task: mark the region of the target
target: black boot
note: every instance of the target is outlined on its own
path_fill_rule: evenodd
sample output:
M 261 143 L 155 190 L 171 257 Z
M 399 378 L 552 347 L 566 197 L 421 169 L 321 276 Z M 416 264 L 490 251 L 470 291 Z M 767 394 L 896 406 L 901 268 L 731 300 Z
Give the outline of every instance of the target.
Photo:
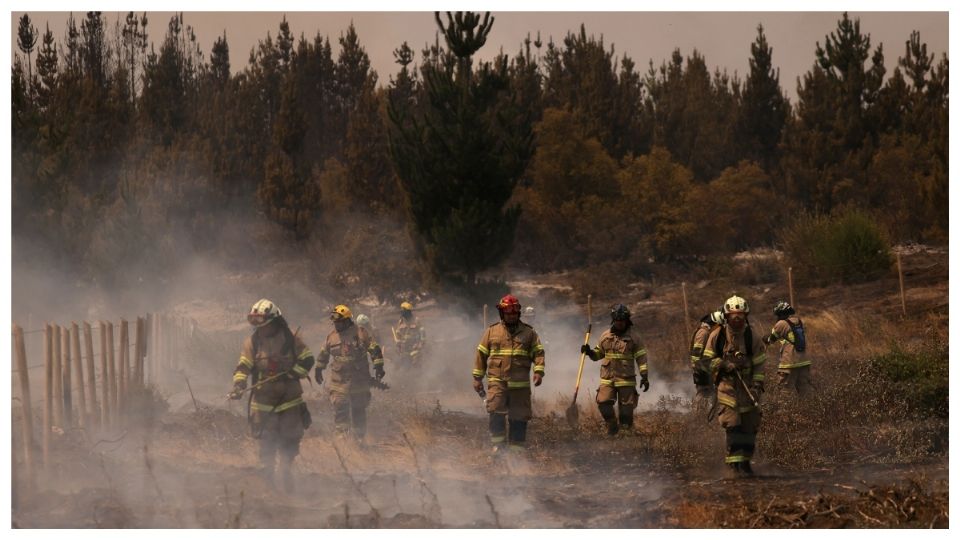
M 616 420 L 611 419 L 606 421 L 607 427 L 607 436 L 616 436 L 619 431 L 619 426 Z
M 749 461 L 745 461 L 740 463 L 740 474 L 743 476 L 753 476 L 754 474 L 751 465 Z

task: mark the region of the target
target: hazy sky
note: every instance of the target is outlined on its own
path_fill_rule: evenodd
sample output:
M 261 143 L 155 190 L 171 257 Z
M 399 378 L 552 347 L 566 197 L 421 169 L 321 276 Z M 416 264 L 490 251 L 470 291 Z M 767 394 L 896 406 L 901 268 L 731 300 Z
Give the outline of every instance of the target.
M 762 24 L 773 51 L 774 65 L 780 68 L 780 82 L 790 97 L 795 95 L 796 79 L 813 65 L 815 44 L 835 29 L 841 12 L 492 12 L 496 19 L 486 45 L 479 53 L 480 58 L 490 58 L 501 49 L 512 54 L 518 51 L 528 31 L 534 38 L 539 30 L 545 43 L 550 36 L 558 43 L 568 31 L 576 31 L 583 22 L 588 33 L 603 35 L 606 44 L 614 43 L 617 54 L 627 53 L 644 72 L 651 58 L 657 66 L 677 48 L 687 57 L 695 48 L 704 55 L 711 70 L 716 67 L 745 76 L 748 71 L 749 46 L 755 37 L 757 24 Z M 418 55 L 426 42 L 433 42 L 436 28 L 432 12 L 292 12 L 285 13 L 296 37 L 302 33 L 311 39 L 317 32 L 334 39 L 336 56 L 336 39 L 352 20 L 383 85 L 397 69 L 391 52 L 406 40 Z M 872 47 L 883 42 L 886 68 L 891 72 L 912 30 L 919 30 L 929 52 L 937 53 L 937 61 L 948 48 L 948 12 L 850 12 L 851 17 L 860 19 L 862 32 L 870 34 Z M 215 39 L 226 30 L 233 72 L 246 67 L 251 48 L 269 32 L 275 37 L 283 12 L 185 12 L 185 22 L 193 27 L 206 57 Z M 47 22 L 60 42 L 63 38 L 67 12 L 38 12 L 30 14 L 35 25 L 42 30 Z M 149 37 L 159 45 L 172 13 L 147 11 Z M 16 52 L 16 25 L 22 12 L 13 12 L 11 18 L 11 39 Z M 112 23 L 119 15 L 112 11 L 107 18 Z

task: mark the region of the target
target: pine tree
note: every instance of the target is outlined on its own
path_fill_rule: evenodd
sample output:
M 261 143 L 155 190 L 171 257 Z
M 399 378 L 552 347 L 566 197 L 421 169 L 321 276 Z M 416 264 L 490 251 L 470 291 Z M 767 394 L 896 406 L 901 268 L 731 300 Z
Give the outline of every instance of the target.
M 27 74 L 26 78 L 27 84 L 27 92 L 29 93 L 33 84 L 32 63 L 32 54 L 39 36 L 37 29 L 32 24 L 28 14 L 24 14 L 19 20 L 17 36 L 17 44 L 20 51 L 27 55 Z
M 738 121 L 736 138 L 743 146 L 743 156 L 760 164 L 765 170 L 770 171 L 775 167 L 777 160 L 777 150 L 789 111 L 789 104 L 779 84 L 779 69 L 772 66 L 772 49 L 767 42 L 762 25 L 757 28 L 757 38 L 751 45 L 750 72 L 744 84 Z

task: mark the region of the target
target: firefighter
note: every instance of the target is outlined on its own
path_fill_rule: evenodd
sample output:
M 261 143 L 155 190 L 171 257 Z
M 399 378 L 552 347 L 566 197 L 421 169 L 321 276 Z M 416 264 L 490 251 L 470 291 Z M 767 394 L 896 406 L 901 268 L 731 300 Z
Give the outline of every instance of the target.
M 630 310 L 623 304 L 616 304 L 611 309 L 611 327 L 601 335 L 598 345 L 592 350 L 588 344 L 582 345 L 581 352 L 585 354 L 593 361 L 601 361 L 600 385 L 597 391 L 596 399 L 600 413 L 606 424 L 608 435 L 615 435 L 622 429 L 629 429 L 633 427 L 633 414 L 638 402 L 637 381 L 637 372 L 640 376 L 640 385 L 645 393 L 649 388 L 645 348 L 638 333 L 633 327 Z
M 385 375 L 382 352 L 380 346 L 366 329 L 355 324 L 352 318 L 352 311 L 345 305 L 337 305 L 331 312 L 330 317 L 335 329 L 327 336 L 324 346 L 318 355 L 315 377 L 318 384 L 324 384 L 323 372 L 329 365 L 331 372 L 327 386 L 334 411 L 335 430 L 338 436 L 344 436 L 351 431 L 356 440 L 362 444 L 366 431 L 366 411 L 371 399 L 370 386 L 381 382 Z M 376 380 L 371 380 L 368 356 L 372 362 Z
M 710 360 L 703 357 L 704 349 L 707 339 L 712 331 L 718 326 L 723 324 L 723 311 L 714 311 L 703 316 L 691 341 L 690 357 L 693 379 L 696 389 L 696 402 L 702 404 L 709 398 L 714 389 L 711 377 Z
M 725 461 L 735 476 L 747 476 L 753 474 L 751 463 L 761 418 L 759 401 L 763 391 L 765 353 L 762 338 L 753 331 L 748 321 L 749 306 L 744 298 L 734 295 L 727 299 L 723 307 L 725 324 L 717 326 L 711 333 L 705 346 L 704 358 L 711 360 L 711 368 L 717 388 L 717 406 L 721 408 L 718 417 L 719 423 L 726 431 L 726 441 L 727 455 Z
M 768 345 L 776 341 L 780 341 L 778 372 L 779 379 L 778 388 L 794 389 L 798 395 L 803 395 L 812 384 L 810 375 L 811 361 L 805 357 L 806 340 L 802 322 L 799 318 L 793 316 L 796 310 L 787 302 L 781 301 L 774 307 L 774 314 L 777 319 L 769 335 L 764 338 L 764 342 Z
M 532 416 L 531 399 L 531 366 L 533 371 L 532 380 L 533 386 L 540 386 L 545 373 L 545 352 L 537 334 L 531 326 L 521 321 L 521 305 L 515 296 L 508 294 L 501 299 L 497 306 L 501 321 L 490 325 L 485 331 L 478 346 L 472 373 L 474 390 L 482 396 L 486 395 L 486 409 L 489 414 L 489 429 L 494 452 L 502 451 L 505 446 L 519 451 L 525 448 L 527 425 Z M 483 376 L 487 376 L 487 390 L 484 394 Z
M 421 359 L 426 336 L 424 328 L 417 317 L 413 313 L 413 305 L 407 301 L 400 304 L 400 317 L 396 328 L 392 329 L 394 340 L 403 363 L 408 366 L 416 364 Z
M 259 440 L 259 456 L 264 477 L 273 486 L 276 456 L 279 452 L 279 465 L 284 489 L 289 492 L 293 489 L 292 462 L 299 452 L 299 446 L 305 430 L 311 423 L 310 415 L 302 396 L 301 378 L 306 377 L 314 364 L 314 357 L 300 337 L 292 333 L 279 308 L 269 300 L 263 298 L 253 305 L 246 319 L 255 329 L 253 334 L 245 339 L 238 364 L 233 375 L 234 389 L 230 397 L 240 400 L 251 379 L 252 392 L 249 415 L 252 436 Z
M 376 343 L 381 343 L 381 341 L 379 333 L 372 323 L 370 317 L 364 314 L 358 314 L 355 319 L 356 325 L 362 328 L 366 329 Z

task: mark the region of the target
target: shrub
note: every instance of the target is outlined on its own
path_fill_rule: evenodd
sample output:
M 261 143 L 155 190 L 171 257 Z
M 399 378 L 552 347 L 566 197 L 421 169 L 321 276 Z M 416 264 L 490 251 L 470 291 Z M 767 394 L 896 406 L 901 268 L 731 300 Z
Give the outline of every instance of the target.
M 886 235 L 871 217 L 862 211 L 854 209 L 830 216 L 804 214 L 781 233 L 780 239 L 790 265 L 796 269 L 798 281 L 817 281 L 828 282 L 838 279 L 847 284 L 875 279 L 890 269 L 892 262 L 890 246 Z
M 911 411 L 926 416 L 931 413 L 941 418 L 948 418 L 948 356 L 946 343 L 937 342 L 915 351 L 908 351 L 896 344 L 889 353 L 874 356 L 870 361 L 870 366 L 883 380 L 887 382 L 893 391 L 900 395 Z

